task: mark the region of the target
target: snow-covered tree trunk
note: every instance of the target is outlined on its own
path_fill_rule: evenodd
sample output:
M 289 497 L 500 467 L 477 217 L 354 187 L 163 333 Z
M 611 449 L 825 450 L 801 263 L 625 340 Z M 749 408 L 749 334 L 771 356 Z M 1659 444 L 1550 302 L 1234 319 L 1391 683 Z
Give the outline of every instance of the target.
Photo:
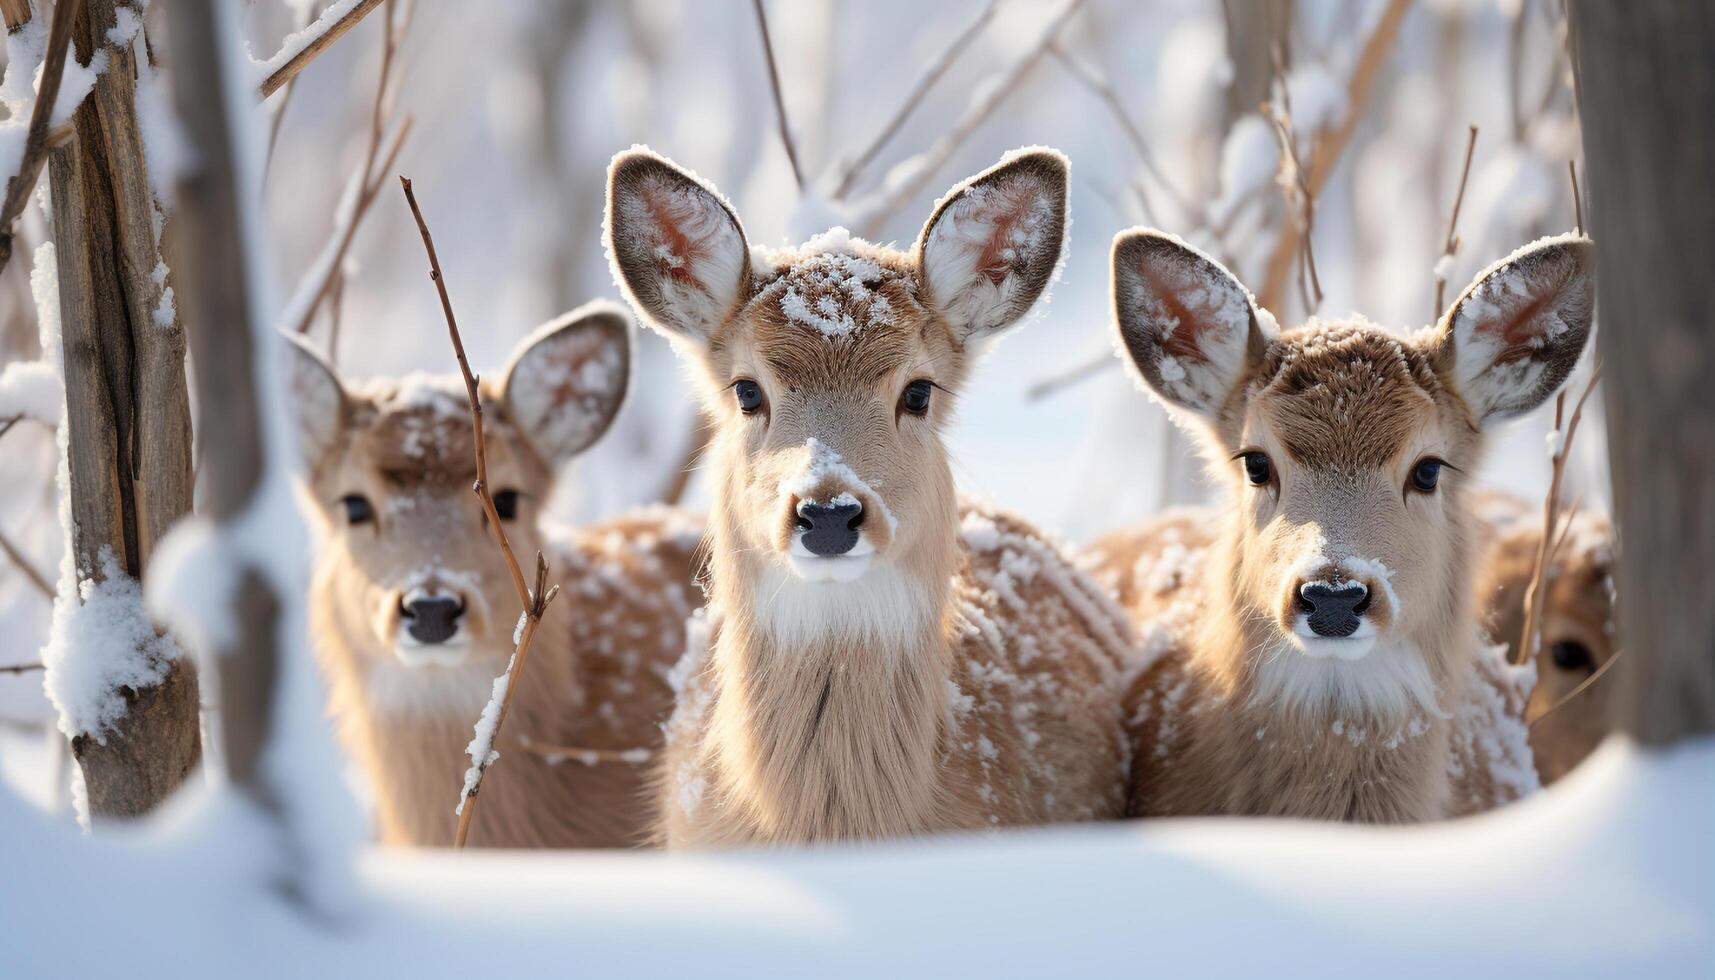
M 1621 542 L 1619 590 L 1622 644 L 1616 723 L 1644 743 L 1662 744 L 1696 733 L 1715 732 L 1715 289 L 1708 278 L 1715 254 L 1715 71 L 1706 54 L 1715 44 L 1715 5 L 1704 3 L 1613 4 L 1607 0 L 1572 0 L 1571 12 L 1590 201 L 1590 224 L 1597 248 L 1599 329 L 1616 511 Z
M 70 568 L 61 585 L 49 679 L 84 777 L 89 815 L 124 817 L 146 813 L 175 790 L 200 759 L 198 686 L 192 665 L 143 623 L 133 581 L 142 579 L 155 544 L 192 506 L 191 430 L 184 364 L 185 344 L 158 244 L 158 219 L 137 112 L 137 71 L 133 50 L 141 50 L 140 11 L 108 0 L 84 0 L 72 30 L 75 59 L 98 77 L 72 118 L 75 136 L 50 154 L 48 167 L 58 280 L 66 403 Z M 101 623 L 78 623 L 93 597 L 106 593 Z M 68 707 L 107 704 L 96 717 Z

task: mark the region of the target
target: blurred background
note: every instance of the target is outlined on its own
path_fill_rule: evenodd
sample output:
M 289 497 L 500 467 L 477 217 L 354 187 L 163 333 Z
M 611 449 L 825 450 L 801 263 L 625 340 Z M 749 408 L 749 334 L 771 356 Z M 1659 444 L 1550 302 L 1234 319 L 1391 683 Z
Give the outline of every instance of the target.
M 1114 232 L 1143 223 L 1177 233 L 1220 258 L 1269 303 L 1282 325 L 1357 315 L 1405 332 L 1434 319 L 1438 268 L 1449 303 L 1480 269 L 1534 238 L 1574 227 L 1574 198 L 1566 167 L 1580 147 L 1562 11 L 1555 0 L 1165 0 L 1000 0 L 775 0 L 765 7 L 802 186 L 783 144 L 755 9 L 748 0 L 490 0 L 479 9 L 396 0 L 389 59 L 386 16 L 370 16 L 263 106 L 277 125 L 265 192 L 282 330 L 301 327 L 352 378 L 454 367 L 418 237 L 392 175 L 411 176 L 432 228 L 474 367 L 493 372 L 534 325 L 593 297 L 617 297 L 600 245 L 605 165 L 615 151 L 642 142 L 716 183 L 735 203 L 753 245 L 791 245 L 835 224 L 908 247 L 943 191 L 1021 144 L 1054 145 L 1073 160 L 1071 251 L 1049 305 L 994 349 L 965 393 L 949 442 L 961 488 L 1021 513 L 1072 543 L 1207 494 L 1199 461 L 1111 355 L 1107 255 Z M 695 411 L 668 344 L 647 330 L 638 334 L 632 395 L 615 428 L 562 479 L 554 515 L 578 522 L 608 517 L 667 494 L 696 440 Z M 60 562 L 51 431 L 25 423 L 0 443 L 0 534 L 51 584 Z M 36 673 L 0 674 L 0 772 L 30 798 L 60 807 L 62 749 Z M 1497 433 L 1480 482 L 1539 501 L 1548 484 L 1548 408 Z M 0 279 L 0 363 L 38 357 L 28 250 L 43 239 L 40 209 L 29 208 L 17 257 Z M 38 660 L 51 602 L 13 560 L 0 561 L 0 664 Z M 1605 510 L 1608 496 L 1602 411 L 1592 404 L 1574 448 L 1566 495 Z M 254 58 L 264 59 L 321 8 L 314 0 L 254 0 L 246 21 Z M 1315 274 L 1269 275 L 1283 244 L 1301 240 L 1300 179 L 1317 182 L 1311 228 Z M 1458 252 L 1443 260 L 1471 125 L 1479 128 L 1458 220 Z M 701 508 L 705 491 L 693 475 L 683 502 Z M 368 208 L 360 175 L 384 177 Z M 390 169 L 381 169 L 405 121 L 410 124 Z M 376 90 L 385 64 L 391 84 L 378 112 Z

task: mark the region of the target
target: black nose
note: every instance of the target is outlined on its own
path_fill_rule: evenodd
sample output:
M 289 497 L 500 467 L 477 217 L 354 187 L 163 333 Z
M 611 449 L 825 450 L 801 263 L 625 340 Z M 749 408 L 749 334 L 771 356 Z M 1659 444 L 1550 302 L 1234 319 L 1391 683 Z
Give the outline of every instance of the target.
M 820 504 L 809 502 L 800 503 L 797 509 L 798 519 L 797 526 L 803 531 L 802 538 L 804 546 L 814 554 L 823 557 L 835 557 L 849 552 L 857 543 L 863 519 L 863 507 L 854 501 L 849 503 Z
M 1309 626 L 1315 634 L 1325 637 L 1348 637 L 1357 630 L 1361 617 L 1370 605 L 1368 588 L 1360 584 L 1349 584 L 1336 587 L 1321 583 L 1308 583 L 1299 588 L 1299 607 L 1308 614 Z
M 422 597 L 402 604 L 402 613 L 408 624 L 408 632 L 417 641 L 430 645 L 443 643 L 455 634 L 458 620 L 465 610 L 464 602 L 460 599 L 449 597 Z

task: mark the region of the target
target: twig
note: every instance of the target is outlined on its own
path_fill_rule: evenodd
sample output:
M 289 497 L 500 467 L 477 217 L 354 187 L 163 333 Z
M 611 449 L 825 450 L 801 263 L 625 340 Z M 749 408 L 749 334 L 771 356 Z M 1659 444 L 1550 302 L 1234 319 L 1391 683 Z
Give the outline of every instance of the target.
M 363 20 L 383 0 L 359 0 L 354 6 L 336 18 L 330 20 L 328 10 L 307 29 L 318 32 L 299 51 L 276 68 L 265 78 L 260 87 L 260 97 L 265 100 L 297 76 L 309 63 Z
M 27 416 L 21 414 L 16 414 L 0 422 L 0 437 L 4 436 L 21 421 Z
M 416 200 L 410 179 L 400 176 L 400 184 L 419 231 L 430 265 L 430 278 L 435 284 L 460 370 L 463 377 L 472 418 L 477 476 L 473 489 L 481 502 L 490 527 L 494 532 L 525 615 L 515 651 L 504 674 L 503 694 L 492 728 L 488 730 L 489 746 L 502 729 L 517 689 L 516 681 L 526 664 L 531 644 L 547 606 L 558 593 L 558 587 L 546 588 L 547 565 L 540 550 L 536 555 L 535 587 L 533 592 L 526 584 L 489 489 L 482 410 L 477 376 L 471 371 L 430 232 Z M 473 751 L 473 773 L 468 773 L 458 810 L 458 822 L 454 846 L 464 848 L 476 807 L 475 803 L 484 775 L 497 756 L 492 750 Z M 481 740 L 481 722 L 477 739 L 473 739 L 473 750 Z
M 542 743 L 525 737 L 509 741 L 510 746 L 529 753 L 546 757 L 562 756 L 589 765 L 610 764 L 644 765 L 654 760 L 656 754 L 653 750 L 641 747 L 623 750 L 590 748 L 579 746 Z
M 798 158 L 797 149 L 789 127 L 777 65 L 765 14 L 761 0 L 752 0 L 758 24 L 776 110 L 780 135 L 793 172 L 797 187 L 801 193 L 806 185 L 802 169 Z
M 1569 159 L 1568 164 L 1575 214 L 1575 231 L 1580 235 L 1584 235 L 1584 223 L 1582 202 L 1575 161 Z
M 1401 24 L 1411 5 L 1411 0 L 1389 0 L 1363 49 L 1348 86 L 1346 115 L 1339 125 L 1322 133 L 1316 140 L 1309 157 L 1311 162 L 1307 185 L 1312 195 L 1320 194 L 1350 140 L 1379 74 L 1382 63 L 1397 38 Z M 1277 312 L 1287 277 L 1294 264 L 1300 237 L 1289 222 L 1281 229 L 1267 266 L 1264 287 L 1258 298 L 1260 306 Z
M 1602 364 L 1597 361 L 1569 419 L 1564 416 L 1566 393 L 1564 389 L 1556 398 L 1555 431 L 1559 438 L 1556 450 L 1551 456 L 1551 480 L 1544 502 L 1543 530 L 1524 603 L 1524 623 L 1520 638 L 1514 652 L 1514 664 L 1523 664 L 1535 655 L 1540 642 L 1540 608 L 1543 586 L 1558 523 L 1559 493 L 1563 480 L 1566 460 L 1578 427 L 1585 403 L 1601 378 Z
M 0 272 L 10 262 L 13 244 L 12 228 L 25 206 L 45 163 L 50 144 L 50 122 L 61 84 L 74 19 L 82 4 L 77 0 L 63 0 L 55 6 L 50 26 L 39 86 L 32 110 L 18 169 L 7 184 L 4 202 L 0 206 Z
M 4 533 L 0 533 L 0 550 L 17 567 L 42 595 L 51 601 L 55 598 L 55 590 L 47 579 L 9 539 Z
M 287 109 L 295 92 L 296 76 L 286 84 L 284 93 L 273 111 L 269 126 L 269 132 L 264 155 L 260 181 L 266 187 L 271 169 L 272 161 Z M 306 5 L 303 12 L 304 19 L 296 29 L 300 31 L 307 29 L 314 20 L 316 13 L 314 5 Z
M 1049 51 L 1068 71 L 1078 81 L 1100 100 L 1117 122 L 1144 167 L 1160 186 L 1171 196 L 1182 215 L 1188 218 L 1197 213 L 1190 200 L 1173 185 L 1159 166 L 1140 128 L 1123 105 L 1111 83 L 1071 56 L 1057 40 L 1050 44 Z M 1138 190 L 1148 210 L 1148 202 L 1140 180 Z
M 669 506 L 676 506 L 681 502 L 697 464 L 706 449 L 714 431 L 700 415 L 687 441 L 679 463 L 670 475 L 660 497 L 661 502 Z
M 964 115 L 923 155 L 923 159 L 897 187 L 884 192 L 878 205 L 869 210 L 862 227 L 862 235 L 873 239 L 879 237 L 886 220 L 908 201 L 915 197 L 953 154 L 1018 86 L 1033 67 L 1040 62 L 1068 20 L 1082 6 L 1083 0 L 1068 0 L 1063 9 L 1056 15 L 1032 48 L 1009 69 L 998 84 L 991 87 L 983 99 L 969 107 Z
M 993 17 L 999 6 L 1000 0 L 990 0 L 977 18 L 942 51 L 892 117 L 875 138 L 846 170 L 834 193 L 835 199 L 844 199 L 849 195 L 859 175 L 898 131 L 915 108 L 922 103 L 928 92 Z
M 22 663 L 10 665 L 0 665 L 0 674 L 22 674 L 28 672 L 44 670 L 45 666 L 41 663 Z
M 1040 401 L 1078 384 L 1085 380 L 1121 363 L 1112 350 L 1108 349 L 1078 365 L 1037 381 L 1027 388 L 1025 395 L 1027 401 Z
M 1435 295 L 1431 323 L 1438 321 L 1445 309 L 1445 295 L 1448 267 L 1459 250 L 1461 242 L 1456 233 L 1457 222 L 1466 188 L 1478 132 L 1478 126 L 1470 125 L 1464 160 L 1441 257 L 1434 267 Z
M 1615 650 L 1606 661 L 1569 692 L 1535 718 L 1528 722 L 1527 729 L 1533 729 L 1546 718 L 1581 695 L 1609 670 L 1609 668 L 1623 655 L 1625 647 Z
M 1281 173 L 1279 179 L 1290 210 L 1296 212 L 1296 225 L 1300 239 L 1300 247 L 1297 252 L 1300 275 L 1299 283 L 1306 312 L 1313 313 L 1319 305 L 1323 296 L 1314 260 L 1313 241 L 1315 192 L 1309 185 L 1298 152 L 1294 135 L 1283 59 L 1278 45 L 1275 51 L 1281 104 L 1265 106 L 1265 113 L 1274 127 L 1281 150 Z

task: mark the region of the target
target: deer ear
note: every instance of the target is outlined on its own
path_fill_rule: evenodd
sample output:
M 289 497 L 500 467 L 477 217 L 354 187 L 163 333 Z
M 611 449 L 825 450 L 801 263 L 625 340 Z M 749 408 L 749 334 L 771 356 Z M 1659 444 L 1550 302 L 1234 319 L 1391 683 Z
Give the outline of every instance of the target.
M 1237 279 L 1214 259 L 1172 236 L 1152 230 L 1131 230 L 1117 235 L 1113 244 L 1111 274 L 1113 311 L 1119 340 L 1147 387 L 1168 403 L 1211 419 L 1216 418 L 1248 366 L 1260 361 L 1267 342 L 1253 297 Z
M 1576 234 L 1543 239 L 1522 248 L 1481 273 L 1450 307 L 1434 340 L 1437 365 L 1454 383 L 1481 422 L 1517 416 L 1540 405 L 1562 385 L 1580 357 L 1590 332 L 1594 305 L 1593 242 Z
M 631 319 L 619 304 L 598 299 L 541 326 L 522 342 L 505 371 L 500 396 L 525 438 L 545 460 L 558 467 L 595 443 L 608 429 L 624 401 L 629 382 Z
M 997 333 L 1021 318 L 1046 291 L 1063 253 L 1067 227 L 1068 161 L 1060 152 L 1043 147 L 1016 151 L 994 167 L 956 186 L 938 202 L 920 235 L 916 249 L 928 306 L 945 318 L 962 342 Z
M 615 279 L 646 323 L 671 338 L 703 341 L 732 312 L 749 278 L 749 251 L 741 225 L 730 204 L 711 185 L 644 147 L 637 147 L 615 156 L 609 167 L 604 243 Z
M 295 412 L 300 455 L 307 472 L 313 472 L 319 466 L 338 440 L 346 420 L 348 400 L 335 371 L 304 339 L 295 334 L 281 333 L 280 337 L 289 349 L 289 388 Z

